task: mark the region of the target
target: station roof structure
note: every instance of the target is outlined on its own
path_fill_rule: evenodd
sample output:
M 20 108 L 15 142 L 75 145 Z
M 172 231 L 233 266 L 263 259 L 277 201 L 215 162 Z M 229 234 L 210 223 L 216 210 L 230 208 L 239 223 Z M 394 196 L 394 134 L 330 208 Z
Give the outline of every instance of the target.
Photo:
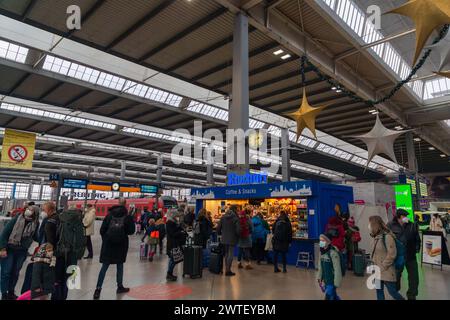
M 131 175 L 147 163 L 153 171 L 158 153 L 169 154 L 177 140 L 169 137 L 176 129 L 185 129 L 192 133 L 195 120 L 202 120 L 203 130 L 214 128 L 224 131 L 227 127 L 229 99 L 231 95 L 232 73 L 233 17 L 242 11 L 249 16 L 250 96 L 250 128 L 268 128 L 273 135 L 280 135 L 280 128 L 290 127 L 292 143 L 293 178 L 304 179 L 343 180 L 347 179 L 376 180 L 409 166 L 404 136 L 394 144 L 398 163 L 377 156 L 366 171 L 367 152 L 364 143 L 348 136 L 366 133 L 373 127 L 377 111 L 385 126 L 393 130 L 414 129 L 415 151 L 421 173 L 450 172 L 450 135 L 448 97 L 450 82 L 432 75 L 438 59 L 433 54 L 412 83 L 405 86 L 390 100 L 375 109 L 366 103 L 353 100 L 309 68 L 306 69 L 306 88 L 311 105 L 330 104 L 317 118 L 318 142 L 308 132 L 295 144 L 294 123 L 285 114 L 298 108 L 302 97 L 300 58 L 304 55 L 327 76 L 364 99 L 376 99 L 386 94 L 411 71 L 414 36 L 411 21 L 396 15 L 382 16 L 382 30 L 371 30 L 364 9 L 370 4 L 378 4 L 384 11 L 397 5 L 400 1 L 264 0 L 233 1 L 229 0 L 135 0 L 132 5 L 126 0 L 41 1 L 30 0 L 0 2 L 0 98 L 0 127 L 18 129 L 40 133 L 36 168 L 48 169 L 48 161 L 82 170 L 91 165 L 120 169 L 120 161 L 108 163 L 108 159 L 126 161 Z M 204 164 L 175 166 L 167 160 L 164 164 L 168 170 L 163 179 L 176 185 L 200 184 L 206 173 Z M 78 4 L 82 13 L 81 30 L 67 30 L 67 6 Z M 217 183 L 225 182 L 226 168 L 216 167 L 215 171 Z M 180 180 L 177 168 L 189 170 Z M 86 159 L 70 158 L 71 154 L 83 155 Z M 46 137 L 53 137 L 61 143 L 45 141 Z M 104 144 L 104 149 L 93 146 L 88 143 Z M 125 152 L 126 148 L 135 148 L 134 152 Z M 64 138 L 74 141 L 64 144 Z

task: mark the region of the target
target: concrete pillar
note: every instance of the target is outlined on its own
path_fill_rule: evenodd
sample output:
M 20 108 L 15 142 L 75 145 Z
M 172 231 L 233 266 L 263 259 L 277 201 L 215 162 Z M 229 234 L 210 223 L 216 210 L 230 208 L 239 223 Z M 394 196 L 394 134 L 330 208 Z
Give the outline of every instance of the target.
M 249 128 L 249 59 L 248 26 L 248 17 L 240 13 L 235 16 L 234 22 L 233 57 L 233 72 L 232 91 L 229 112 L 229 120 L 228 129 L 241 129 L 245 131 Z M 243 174 L 249 169 L 249 155 L 248 144 L 245 139 L 236 139 L 236 141 L 227 141 L 227 154 L 228 172 Z
M 27 200 L 28 202 L 32 200 L 32 193 L 33 185 L 34 184 L 30 183 L 29 182 L 28 187 Z
M 408 166 L 410 171 L 415 174 L 418 172 L 418 165 L 415 152 L 414 140 L 413 139 L 413 132 L 409 132 L 405 134 L 406 145 L 408 161 Z
M 39 191 L 38 200 L 40 201 L 42 200 L 43 188 L 43 182 L 42 180 L 39 187 Z
M 290 153 L 290 150 L 289 129 L 285 128 L 281 130 L 281 149 L 282 171 L 282 181 L 285 182 L 289 182 L 291 179 Z
M 207 157 L 206 161 L 207 161 L 206 165 L 207 169 L 207 184 L 211 186 L 213 186 L 215 185 L 214 176 L 214 165 L 213 156 L 214 148 L 209 145 L 207 147 L 206 153 L 207 151 Z
M 125 180 L 126 176 L 126 163 L 125 161 L 121 161 L 121 166 L 120 181 L 123 182 L 121 181 Z M 123 192 L 119 192 L 119 197 L 123 197 Z
M 157 170 L 156 172 L 158 186 L 162 184 L 162 178 L 163 162 L 163 158 L 161 154 L 159 154 L 157 158 Z

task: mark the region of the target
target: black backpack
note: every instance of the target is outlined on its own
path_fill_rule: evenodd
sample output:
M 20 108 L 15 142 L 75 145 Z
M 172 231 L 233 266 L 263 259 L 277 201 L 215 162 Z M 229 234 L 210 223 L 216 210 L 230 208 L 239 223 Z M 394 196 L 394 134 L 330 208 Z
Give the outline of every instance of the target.
M 81 259 L 84 253 L 86 244 L 85 229 L 82 220 L 82 216 L 81 212 L 74 210 L 70 210 L 64 212 L 60 214 L 59 219 L 57 230 L 57 238 L 58 240 L 56 250 L 56 256 L 61 257 L 66 257 L 70 254 L 74 254 L 77 259 Z
M 108 228 L 106 232 L 106 236 L 108 241 L 114 244 L 117 244 L 122 242 L 126 236 L 125 227 L 125 222 L 126 216 L 120 217 L 115 217 L 111 216 L 111 219 Z

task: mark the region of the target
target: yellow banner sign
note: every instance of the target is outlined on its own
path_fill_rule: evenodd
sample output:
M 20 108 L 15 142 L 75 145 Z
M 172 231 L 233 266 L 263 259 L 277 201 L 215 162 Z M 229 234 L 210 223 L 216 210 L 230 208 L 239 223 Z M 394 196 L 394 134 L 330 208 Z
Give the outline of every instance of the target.
M 33 169 L 32 168 L 32 163 L 34 156 L 36 138 L 35 134 L 6 129 L 4 134 L 0 166 L 2 168 L 29 170 Z

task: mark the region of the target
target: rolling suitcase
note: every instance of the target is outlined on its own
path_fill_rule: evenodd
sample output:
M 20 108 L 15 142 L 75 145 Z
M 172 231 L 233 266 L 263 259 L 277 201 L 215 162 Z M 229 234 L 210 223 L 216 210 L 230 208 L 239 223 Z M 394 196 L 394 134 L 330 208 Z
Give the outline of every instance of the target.
M 213 252 L 211 252 L 209 262 L 209 266 L 208 268 L 211 273 L 218 274 L 222 273 L 223 269 L 223 257 L 221 253 Z
M 183 272 L 183 276 L 188 275 L 193 279 L 202 277 L 202 265 L 203 261 L 202 258 L 203 248 L 200 246 L 187 246 L 184 250 Z
M 355 253 L 353 256 L 353 263 L 352 261 L 353 266 L 353 270 L 355 275 L 361 277 L 365 275 L 366 264 L 365 255 L 362 253 Z

